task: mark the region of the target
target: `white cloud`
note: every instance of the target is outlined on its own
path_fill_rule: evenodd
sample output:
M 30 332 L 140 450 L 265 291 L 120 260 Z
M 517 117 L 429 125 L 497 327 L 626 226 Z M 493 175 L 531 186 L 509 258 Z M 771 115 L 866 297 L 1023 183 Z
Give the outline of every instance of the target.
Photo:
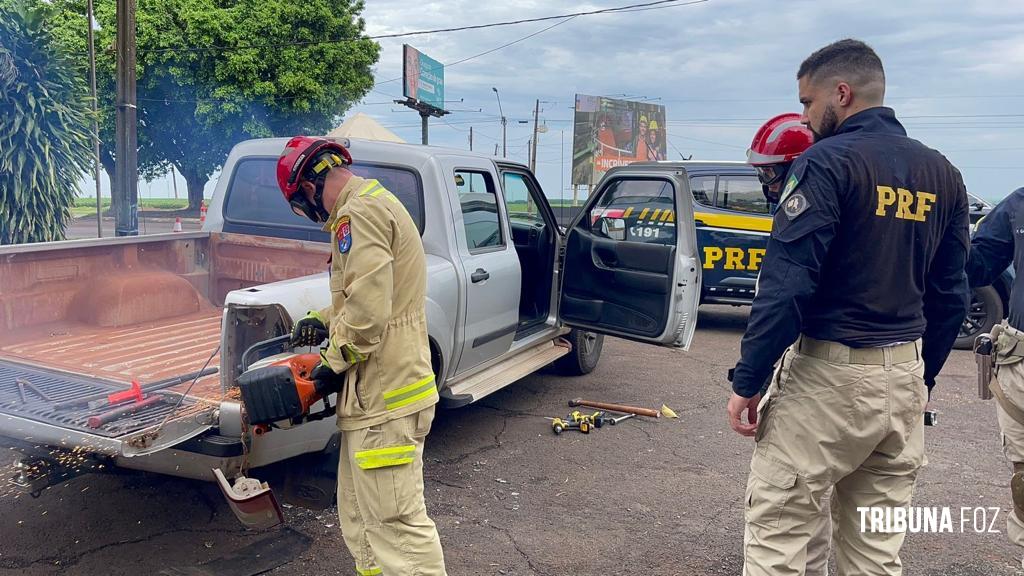
M 523 161 L 531 127 L 517 121 L 531 119 L 535 99 L 545 100 L 542 116 L 551 130 L 541 138 L 538 173 L 547 192 L 557 196 L 561 176 L 561 133 L 565 131 L 566 158 L 570 158 L 572 107 L 574 94 L 631 94 L 657 98 L 668 107 L 668 136 L 681 153 L 699 158 L 741 159 L 760 120 L 784 111 L 797 111 L 795 73 L 801 61 L 816 48 L 843 37 L 861 38 L 876 48 L 886 66 L 889 102 L 901 117 L 938 115 L 1021 114 L 1024 91 L 1024 2 L 1015 0 L 862 0 L 856 3 L 816 0 L 714 0 L 694 6 L 580 17 L 519 43 L 446 70 L 446 93 L 454 113 L 441 120 L 431 119 L 430 139 L 435 144 L 466 148 L 469 125 L 474 127 L 476 148 L 492 149 L 501 132 L 493 86 L 500 88 L 503 112 L 509 117 L 508 134 L 510 154 Z M 368 34 L 379 35 L 554 15 L 627 4 L 625 0 L 591 0 L 584 2 L 453 0 L 417 2 L 410 0 L 367 0 L 364 16 Z M 1003 167 L 1016 165 L 1024 140 L 1024 118 L 988 119 L 905 119 L 910 133 L 965 167 Z M 477 30 L 381 40 L 382 52 L 374 73 L 379 81 L 402 77 L 401 46 L 406 42 L 445 64 L 481 53 L 553 25 L 556 20 Z M 402 93 L 401 81 L 379 84 L 353 112 L 365 111 L 409 141 L 419 141 L 419 117 L 413 112 L 388 102 Z M 1016 170 L 965 168 L 963 172 L 970 189 L 995 198 L 1021 185 Z

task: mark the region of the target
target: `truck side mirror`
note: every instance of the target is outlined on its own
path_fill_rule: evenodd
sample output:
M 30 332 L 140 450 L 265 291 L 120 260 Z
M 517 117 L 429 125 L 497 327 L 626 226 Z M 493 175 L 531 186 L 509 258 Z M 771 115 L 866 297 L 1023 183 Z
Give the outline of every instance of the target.
M 604 236 L 613 240 L 622 241 L 626 241 L 626 228 L 624 219 L 618 218 L 611 218 L 603 217 L 599 219 L 600 233 Z

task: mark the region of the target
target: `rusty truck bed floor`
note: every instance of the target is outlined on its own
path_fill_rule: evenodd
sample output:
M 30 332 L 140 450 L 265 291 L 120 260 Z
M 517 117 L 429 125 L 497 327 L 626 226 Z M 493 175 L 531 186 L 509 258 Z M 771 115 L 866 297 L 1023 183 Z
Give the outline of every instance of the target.
M 22 331 L 0 341 L 0 359 L 35 366 L 42 366 L 122 384 L 127 387 L 134 378 L 142 384 L 199 371 L 220 342 L 221 313 L 217 309 L 194 314 L 139 324 L 128 327 L 105 328 L 80 324 L 52 325 L 32 332 Z M 200 379 L 191 390 L 190 395 L 213 399 L 221 398 L 219 376 L 215 374 Z M 219 367 L 219 354 L 210 361 L 209 367 Z M 174 387 L 174 391 L 184 391 L 190 382 Z

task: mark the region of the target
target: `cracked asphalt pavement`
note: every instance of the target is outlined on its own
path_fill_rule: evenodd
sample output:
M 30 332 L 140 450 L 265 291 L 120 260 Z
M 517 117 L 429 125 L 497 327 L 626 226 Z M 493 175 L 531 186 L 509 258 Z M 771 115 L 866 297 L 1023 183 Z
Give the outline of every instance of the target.
M 725 375 L 736 359 L 747 312 L 745 308 L 703 307 L 693 347 L 684 353 L 608 338 L 599 367 L 588 376 L 573 379 L 537 373 L 465 409 L 440 413 L 427 443 L 425 470 L 428 510 L 439 526 L 450 575 L 606 574 L 733 575 L 741 574 L 742 500 L 753 442 L 730 431 L 723 412 L 729 389 Z M 148 474 L 84 476 L 44 492 L 40 498 L 0 496 L 0 576 L 153 574 L 168 567 L 189 566 L 223 556 L 267 535 L 242 531 L 213 485 Z M 1005 540 L 1005 516 L 1009 511 L 1008 468 L 1002 459 L 993 403 L 977 399 L 972 355 L 955 351 L 940 378 L 931 406 L 941 411 L 940 426 L 926 430 L 929 463 L 918 480 L 914 505 L 952 508 L 954 533 L 909 534 L 902 556 L 907 575 L 988 576 L 1020 574 L 1020 553 Z M 285 512 L 290 526 L 314 538 L 312 547 L 270 575 L 352 574 L 353 565 L 341 539 L 335 511 L 312 512 L 289 507 Z M 566 415 L 572 397 L 671 407 L 681 416 L 678 420 L 636 418 L 584 435 L 572 431 L 554 437 L 545 417 Z M 961 534 L 960 508 L 1000 508 L 993 528 L 1001 533 L 975 533 L 972 516 Z M 16 454 L 3 450 L 0 466 L 11 465 Z

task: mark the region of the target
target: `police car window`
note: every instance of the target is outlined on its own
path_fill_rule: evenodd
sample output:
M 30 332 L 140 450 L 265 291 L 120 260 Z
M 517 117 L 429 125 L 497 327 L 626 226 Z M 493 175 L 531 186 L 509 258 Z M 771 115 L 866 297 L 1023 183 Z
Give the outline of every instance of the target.
M 276 157 L 242 159 L 235 167 L 226 197 L 224 215 L 226 221 L 277 227 L 304 229 L 319 231 L 322 226 L 295 214 L 284 200 L 276 179 Z M 389 167 L 356 164 L 351 169 L 358 176 L 377 179 L 401 201 L 416 222 L 421 232 L 423 227 L 422 190 L 418 177 L 409 170 Z
M 503 176 L 505 203 L 509 219 L 514 222 L 519 221 L 529 224 L 544 223 L 544 219 L 540 214 L 537 206 L 532 200 L 525 176 L 519 173 L 505 172 Z
M 695 176 L 690 179 L 690 184 L 692 195 L 695 201 L 706 206 L 712 206 L 716 182 L 716 176 Z
M 718 190 L 715 203 L 716 207 L 729 210 L 761 214 L 769 214 L 769 207 L 760 183 L 756 177 L 723 175 L 719 177 Z
M 499 218 L 495 187 L 489 173 L 460 170 L 455 172 L 454 179 L 460 203 L 467 243 L 470 251 L 504 245 Z
M 991 207 L 988 202 L 972 194 L 968 193 L 967 196 L 970 209 L 975 210 L 983 210 Z
M 665 180 L 647 179 L 620 179 L 610 183 L 604 190 L 597 204 L 591 211 L 591 230 L 595 234 L 614 239 L 635 242 L 675 245 L 676 241 L 674 189 L 671 183 Z

